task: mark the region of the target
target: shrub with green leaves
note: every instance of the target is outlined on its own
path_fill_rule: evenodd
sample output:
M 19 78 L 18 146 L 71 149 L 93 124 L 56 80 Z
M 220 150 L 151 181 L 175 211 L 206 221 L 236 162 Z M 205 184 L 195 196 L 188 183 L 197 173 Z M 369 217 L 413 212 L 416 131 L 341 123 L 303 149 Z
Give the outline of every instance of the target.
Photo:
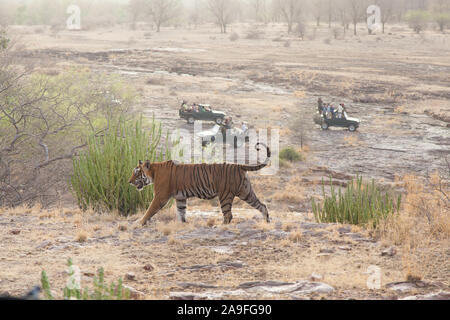
M 431 15 L 430 12 L 422 10 L 411 10 L 406 13 L 405 18 L 411 28 L 417 33 L 419 33 L 424 30 L 427 24 L 431 19 Z
M 450 12 L 438 12 L 433 15 L 433 19 L 437 24 L 441 32 L 445 32 L 444 31 L 446 27 L 450 27 Z
M 119 279 L 117 283 L 113 282 L 108 285 L 105 281 L 103 268 L 100 268 L 97 273 L 97 277 L 94 277 L 93 286 L 93 290 L 91 293 L 88 288 L 82 289 L 81 287 L 77 288 L 77 285 L 67 285 L 63 289 L 63 296 L 65 300 L 130 300 L 130 290 L 123 287 L 122 279 Z M 42 271 L 41 276 L 41 284 L 45 298 L 48 300 L 54 300 L 51 290 L 49 279 L 45 271 Z M 69 278 L 74 275 L 72 260 L 69 258 L 67 263 L 69 268 Z
M 379 221 L 399 211 L 401 202 L 401 194 L 394 201 L 394 196 L 387 192 L 383 192 L 375 183 L 375 181 L 363 183 L 362 177 L 357 177 L 356 180 L 351 180 L 343 192 L 340 187 L 337 193 L 330 177 L 330 197 L 326 194 L 324 181 L 322 181 L 323 203 L 317 203 L 312 199 L 312 206 L 316 221 L 330 223 L 345 223 L 359 225 L 367 225 L 371 224 L 375 228 Z
M 144 129 L 142 117 L 136 121 L 126 121 L 122 118 L 116 123 L 111 125 L 110 129 L 101 137 L 92 136 L 88 139 L 87 148 L 72 160 L 74 172 L 70 180 L 71 186 L 79 205 L 83 209 L 92 208 L 96 210 L 118 210 L 121 215 L 135 214 L 139 209 L 146 209 L 153 199 L 153 185 L 149 186 L 141 192 L 137 191 L 135 187 L 131 186 L 128 182 L 133 170 L 137 165 L 139 160 L 149 160 L 153 162 L 163 161 L 170 158 L 170 153 L 167 143 L 164 148 L 160 146 L 162 129 L 160 123 L 152 119 L 149 130 Z
M 293 162 L 301 161 L 304 159 L 303 158 L 302 154 L 292 147 L 288 147 L 284 148 L 280 151 L 279 156 L 280 160 L 288 161 Z
M 10 41 L 10 40 L 7 36 L 6 31 L 2 30 L 0 30 L 0 51 L 3 50 L 5 50 L 7 48 Z

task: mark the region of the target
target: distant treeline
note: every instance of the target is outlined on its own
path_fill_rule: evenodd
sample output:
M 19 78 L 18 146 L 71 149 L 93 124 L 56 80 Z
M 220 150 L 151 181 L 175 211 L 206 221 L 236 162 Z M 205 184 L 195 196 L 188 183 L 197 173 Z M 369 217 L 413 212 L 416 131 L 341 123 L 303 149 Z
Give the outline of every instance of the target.
M 367 7 L 374 4 L 381 8 L 381 15 L 380 19 L 383 26 L 390 23 L 404 21 L 416 26 L 418 19 L 422 23 L 433 24 L 442 31 L 450 26 L 450 0 L 444 0 L 99 0 L 95 1 L 87 0 L 3 0 L 0 4 L 0 25 L 48 25 L 56 29 L 64 28 L 68 15 L 66 11 L 69 5 L 76 4 L 81 8 L 81 14 L 83 29 L 87 29 L 123 23 L 129 23 L 131 28 L 136 28 L 139 22 L 148 22 L 159 32 L 162 26 L 190 27 L 209 22 L 214 22 L 219 26 L 221 32 L 226 33 L 228 25 L 234 22 L 256 22 L 260 23 L 281 22 L 287 23 L 287 30 L 291 33 L 294 24 L 314 21 L 317 26 L 326 25 L 330 28 L 340 26 L 348 29 L 351 24 L 356 31 L 356 25 L 365 22 L 367 18 Z

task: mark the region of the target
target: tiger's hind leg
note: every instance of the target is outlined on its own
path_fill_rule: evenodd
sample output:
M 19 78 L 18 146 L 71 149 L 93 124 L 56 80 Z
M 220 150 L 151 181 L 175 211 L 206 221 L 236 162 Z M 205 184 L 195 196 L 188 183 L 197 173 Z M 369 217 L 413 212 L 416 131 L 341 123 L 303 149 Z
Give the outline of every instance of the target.
M 232 208 L 232 204 L 234 199 L 234 195 L 229 194 L 224 197 L 219 197 L 221 208 L 224 217 L 223 219 L 223 223 L 226 224 L 230 224 L 233 218 L 231 210 Z
M 178 221 L 185 223 L 186 221 L 185 215 L 186 215 L 187 200 L 185 199 L 178 199 L 176 200 L 177 210 L 177 215 Z
M 238 193 L 239 198 L 247 203 L 254 208 L 261 212 L 265 221 L 269 223 L 270 221 L 268 210 L 266 205 L 261 202 L 258 198 L 254 192 L 249 179 L 246 177 L 243 184 L 239 194 Z

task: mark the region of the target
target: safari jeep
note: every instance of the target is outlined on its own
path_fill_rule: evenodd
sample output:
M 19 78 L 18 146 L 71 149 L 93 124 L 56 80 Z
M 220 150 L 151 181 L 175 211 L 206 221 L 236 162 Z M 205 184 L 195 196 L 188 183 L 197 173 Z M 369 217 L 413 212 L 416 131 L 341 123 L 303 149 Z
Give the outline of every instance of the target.
M 347 128 L 352 132 L 356 131 L 359 127 L 361 122 L 360 119 L 349 117 L 348 116 L 346 112 L 344 112 L 342 118 L 340 118 L 334 117 L 330 119 L 323 117 L 323 115 L 317 112 L 314 118 L 314 122 L 319 125 L 320 125 L 323 130 L 328 130 L 329 127 L 343 127 Z
M 202 131 L 196 135 L 202 139 L 202 146 L 206 146 L 211 143 L 215 143 L 221 138 L 223 139 L 223 143 L 231 144 L 234 148 L 239 148 L 243 146 L 249 139 L 248 132 L 248 128 L 245 132 L 239 128 L 232 128 L 226 131 L 228 138 L 222 134 L 222 127 L 219 125 L 215 125 L 214 127 L 208 130 Z
M 198 111 L 187 111 L 182 108 L 179 111 L 179 115 L 181 119 L 186 119 L 189 124 L 193 124 L 197 120 L 209 121 L 213 121 L 217 124 L 222 124 L 226 115 L 224 112 L 216 111 L 212 110 L 209 105 L 204 105 L 198 104 Z

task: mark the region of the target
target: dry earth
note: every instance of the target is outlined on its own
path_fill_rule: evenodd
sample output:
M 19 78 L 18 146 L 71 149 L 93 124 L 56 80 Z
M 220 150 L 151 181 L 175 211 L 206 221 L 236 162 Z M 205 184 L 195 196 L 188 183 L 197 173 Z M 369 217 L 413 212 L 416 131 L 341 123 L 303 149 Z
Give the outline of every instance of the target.
M 282 25 L 259 26 L 264 35 L 259 40 L 245 39 L 251 25 L 237 24 L 230 30 L 241 35 L 238 41 L 229 41 L 229 35 L 218 35 L 214 26 L 203 26 L 194 30 L 168 29 L 159 34 L 143 29 L 134 32 L 122 27 L 82 32 L 34 33 L 33 28 L 13 27 L 28 48 L 22 55 L 27 61 L 33 61 L 46 72 L 61 72 L 74 66 L 117 74 L 134 85 L 142 95 L 138 109 L 163 121 L 164 129 L 183 128 L 193 130 L 177 115 L 180 99 L 207 103 L 232 115 L 236 123 L 246 119 L 254 128 L 280 128 L 280 146 L 306 146 L 306 160 L 280 170 L 276 176 L 251 175 L 256 191 L 272 212 L 273 223 L 269 226 L 262 224 L 257 212 L 237 202 L 235 220 L 231 226 L 221 226 L 219 210 L 199 201 L 191 201 L 188 216 L 190 224 L 183 226 L 171 221 L 175 213 L 162 214 L 149 227 L 133 230 L 130 219 L 84 214 L 66 208 L 49 211 L 33 209 L 0 211 L 0 290 L 19 295 L 39 281 L 40 270 L 46 270 L 58 295 L 67 278 L 64 271 L 67 258 L 71 257 L 84 273 L 83 283 L 87 283 L 99 266 L 105 267 L 107 279 L 114 280 L 133 272 L 136 280 L 125 280 L 126 284 L 139 291 L 141 298 L 278 298 L 385 299 L 448 291 L 450 275 L 448 243 L 440 244 L 428 255 L 436 256 L 423 282 L 386 286 L 390 283 L 405 281 L 400 249 L 393 255 L 381 253 L 392 246 L 376 240 L 366 231 L 350 226 L 316 224 L 310 212 L 310 198 L 320 192 L 319 181 L 332 175 L 340 186 L 359 173 L 396 189 L 396 177 L 409 173 L 423 175 L 445 167 L 444 157 L 450 153 L 450 77 L 450 36 L 429 31 L 419 37 L 402 26 L 393 26 L 383 35 L 368 36 L 362 28 L 359 36 L 330 41 L 329 30 L 324 27 L 310 33 L 304 41 L 286 35 Z M 351 115 L 362 119 L 361 128 L 355 134 L 338 128 L 322 132 L 312 121 L 319 95 L 326 101 L 345 102 Z M 372 264 L 382 269 L 382 290 L 367 289 L 368 269 Z M 88 236 L 85 242 L 76 241 L 84 233 Z M 257 284 L 250 281 L 280 281 Z M 309 279 L 314 272 L 318 278 Z

